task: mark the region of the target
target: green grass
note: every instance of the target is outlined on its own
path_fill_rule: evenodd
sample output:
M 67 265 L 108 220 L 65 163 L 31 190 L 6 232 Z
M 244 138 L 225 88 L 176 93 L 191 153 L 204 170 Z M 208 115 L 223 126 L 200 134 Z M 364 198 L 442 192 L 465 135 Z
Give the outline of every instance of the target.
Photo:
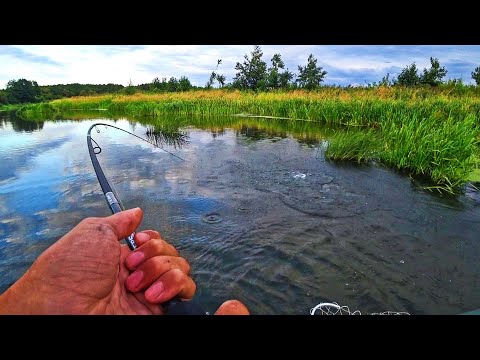
M 471 172 L 468 178 L 468 181 L 475 182 L 480 182 L 480 168 L 476 168 L 472 173 Z
M 215 90 L 178 93 L 90 96 L 56 100 L 52 102 L 25 106 L 18 110 L 19 115 L 27 118 L 42 117 L 58 118 L 65 112 L 78 109 L 84 111 L 106 109 L 110 117 L 119 114 L 147 118 L 149 123 L 154 123 L 166 115 L 176 117 L 179 126 L 182 118 L 196 116 L 196 126 L 218 126 L 218 122 L 209 124 L 209 117 L 239 114 L 247 114 L 309 120 L 299 121 L 280 119 L 261 119 L 265 124 L 274 128 L 283 123 L 299 131 L 309 132 L 308 122 L 318 122 L 320 128 L 324 124 L 343 127 L 344 131 L 338 131 L 331 135 L 326 152 L 327 157 L 334 160 L 365 162 L 373 160 L 414 175 L 429 178 L 436 189 L 453 192 L 467 182 L 478 167 L 479 152 L 480 92 L 474 89 L 461 93 L 444 89 L 432 89 L 420 88 L 410 89 L 377 87 L 373 89 L 349 89 L 327 88 L 312 92 L 301 91 L 260 93 Z
M 450 117 L 441 121 L 432 116 L 428 118 L 418 118 L 414 116 L 396 121 L 392 120 L 381 123 L 381 129 L 373 130 L 354 131 L 350 130 L 334 134 L 330 140 L 326 152 L 327 157 L 334 160 L 351 160 L 359 162 L 366 162 L 374 160 L 396 169 L 408 172 L 410 174 L 430 178 L 435 185 L 428 188 L 441 190 L 453 193 L 462 185 L 471 180 L 477 166 L 479 157 L 478 125 L 477 120 L 473 115 L 468 115 L 463 121 Z
M 359 163 L 366 162 L 374 160 L 378 160 L 381 150 L 381 142 L 379 136 L 380 135 L 373 131 L 346 130 L 348 131 L 336 132 L 329 141 L 325 152 L 325 156 L 330 159 L 340 161 L 355 161 Z
M 0 111 L 12 111 L 17 110 L 26 105 L 27 104 L 9 104 L 7 105 L 0 105 Z
M 425 118 L 412 117 L 405 121 L 398 123 L 391 122 L 382 124 L 382 133 L 385 147 L 381 153 L 380 160 L 384 163 L 393 167 L 407 170 L 412 174 L 430 177 L 437 186 L 433 187 L 451 192 L 456 188 L 465 183 L 477 164 L 478 146 L 478 121 L 472 113 L 461 120 L 452 116 L 440 120 L 433 116 Z

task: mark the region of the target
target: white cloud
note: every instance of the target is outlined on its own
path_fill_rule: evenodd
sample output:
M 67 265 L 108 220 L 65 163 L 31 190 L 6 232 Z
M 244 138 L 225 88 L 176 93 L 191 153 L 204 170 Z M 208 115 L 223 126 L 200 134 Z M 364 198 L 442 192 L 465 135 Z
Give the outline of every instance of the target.
M 218 71 L 227 76 L 227 81 L 231 81 L 235 73 L 234 67 L 236 63 L 243 61 L 243 56 L 252 51 L 254 45 L 160 45 L 134 46 L 32 45 L 20 45 L 16 46 L 0 46 L 0 88 L 4 88 L 7 82 L 12 79 L 24 78 L 35 80 L 41 85 L 65 83 L 114 83 L 127 85 L 130 79 L 135 84 L 150 82 L 154 78 L 187 76 L 194 85 L 204 85 L 217 63 L 217 59 L 223 59 Z M 448 63 L 450 77 L 462 77 L 469 83 L 470 75 L 467 64 L 480 63 L 480 46 L 367 46 L 262 45 L 264 60 L 268 62 L 274 53 L 280 53 L 290 71 L 297 72 L 297 65 L 305 65 L 309 54 L 313 53 L 318 60 L 318 64 L 328 71 L 326 82 L 345 84 L 368 81 L 378 81 L 385 73 L 393 68 L 402 68 L 415 61 L 420 69 L 429 66 L 429 56 L 438 57 L 442 63 Z M 456 73 L 455 63 L 464 63 L 463 68 Z

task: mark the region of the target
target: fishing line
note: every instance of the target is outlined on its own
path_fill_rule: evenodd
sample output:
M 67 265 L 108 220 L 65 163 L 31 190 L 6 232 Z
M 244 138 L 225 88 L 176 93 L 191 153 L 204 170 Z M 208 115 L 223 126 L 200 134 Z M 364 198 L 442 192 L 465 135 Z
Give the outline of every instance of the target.
M 121 128 L 117 127 L 113 125 L 101 123 L 95 123 L 97 124 L 93 124 L 89 130 L 88 129 L 87 137 L 91 135 L 90 134 L 91 128 L 95 127 L 95 128 L 98 134 L 100 131 L 97 127 L 97 125 L 100 125 L 109 126 L 127 133 L 140 139 L 150 144 L 179 159 L 183 161 L 185 161 L 184 159 L 172 153 L 160 146 L 152 142 L 133 133 Z M 98 154 L 101 153 L 101 149 L 97 142 L 92 138 L 90 139 L 94 142 L 95 142 L 96 146 L 94 149 L 98 148 L 99 152 L 94 154 Z
M 125 210 L 125 209 L 113 186 L 108 181 L 99 163 L 96 155 L 101 153 L 102 150 L 98 143 L 91 137 L 91 131 L 94 127 L 99 134 L 100 132 L 97 125 L 109 126 L 127 133 L 153 145 L 178 158 L 183 161 L 186 161 L 178 156 L 147 140 L 128 131 L 109 124 L 100 123 L 96 123 L 89 128 L 87 134 L 87 144 L 91 161 L 106 200 L 113 214 L 115 214 Z M 162 304 L 166 314 L 175 315 L 185 315 L 189 314 L 196 315 L 205 315 L 206 313 L 197 305 L 190 301 L 182 301 L 177 297 L 174 298 Z M 133 252 L 137 247 L 134 238 L 135 232 L 134 232 L 125 239 L 128 246 Z M 95 147 L 91 144 L 95 142 Z

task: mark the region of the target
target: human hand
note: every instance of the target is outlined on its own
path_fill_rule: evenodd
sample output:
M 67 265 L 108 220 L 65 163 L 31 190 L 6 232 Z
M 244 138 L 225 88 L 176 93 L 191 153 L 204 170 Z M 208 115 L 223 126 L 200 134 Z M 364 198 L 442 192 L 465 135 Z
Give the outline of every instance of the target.
M 162 303 L 176 296 L 189 296 L 192 287 L 189 281 L 184 279 L 180 269 L 185 274 L 189 273 L 190 267 L 187 261 L 179 256 L 178 252 L 174 247 L 163 240 L 158 232 L 151 230 L 146 230 L 136 234 L 135 241 L 138 248 L 126 256 L 125 263 L 126 267 L 132 272 L 126 280 L 125 284 L 126 288 L 132 292 L 138 292 L 147 289 L 145 292 L 145 299 L 151 303 Z M 249 315 L 248 309 L 240 302 L 236 300 L 228 300 L 221 305 L 215 313 L 215 315 Z M 159 279 L 155 281 L 159 274 L 165 274 Z M 193 288 L 192 297 L 195 290 L 195 285 L 193 282 Z
M 84 220 L 42 254 L 22 277 L 0 297 L 0 313 L 19 314 L 163 314 L 163 309 L 159 304 L 177 296 L 186 299 L 193 297 L 196 287 L 192 279 L 188 276 L 189 266 L 185 259 L 179 257 L 175 248 L 161 239 L 157 232 L 148 230 L 135 234 L 135 241 L 139 246 L 133 254 L 126 245 L 120 245 L 119 241 L 135 231 L 140 224 L 143 216 L 142 209 L 136 208 L 104 218 L 88 218 Z M 218 309 L 217 314 L 248 314 L 248 310 L 238 301 L 227 301 Z M 135 270 L 130 276 L 129 269 Z

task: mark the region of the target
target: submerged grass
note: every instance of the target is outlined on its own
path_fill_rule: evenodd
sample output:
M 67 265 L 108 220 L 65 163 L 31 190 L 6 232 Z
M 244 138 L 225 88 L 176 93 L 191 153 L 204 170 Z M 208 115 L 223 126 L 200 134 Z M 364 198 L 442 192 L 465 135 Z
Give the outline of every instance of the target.
M 67 111 L 105 109 L 111 114 L 120 113 L 126 115 L 149 117 L 154 121 L 161 115 L 172 115 L 178 118 L 195 115 L 203 117 L 216 116 L 246 114 L 308 120 L 345 127 L 346 131 L 337 132 L 331 136 L 325 155 L 331 159 L 363 162 L 374 160 L 414 175 L 430 178 L 435 184 L 431 187 L 452 192 L 467 181 L 478 166 L 479 146 L 480 91 L 473 90 L 463 94 L 439 89 L 378 87 L 369 89 L 354 89 L 326 88 L 313 92 L 302 91 L 258 93 L 222 90 L 196 91 L 177 93 L 90 96 L 56 100 L 51 102 L 26 106 L 17 111 L 21 116 L 31 118 L 42 114 L 46 117 L 55 118 Z M 264 122 L 283 122 L 292 120 L 269 120 Z

